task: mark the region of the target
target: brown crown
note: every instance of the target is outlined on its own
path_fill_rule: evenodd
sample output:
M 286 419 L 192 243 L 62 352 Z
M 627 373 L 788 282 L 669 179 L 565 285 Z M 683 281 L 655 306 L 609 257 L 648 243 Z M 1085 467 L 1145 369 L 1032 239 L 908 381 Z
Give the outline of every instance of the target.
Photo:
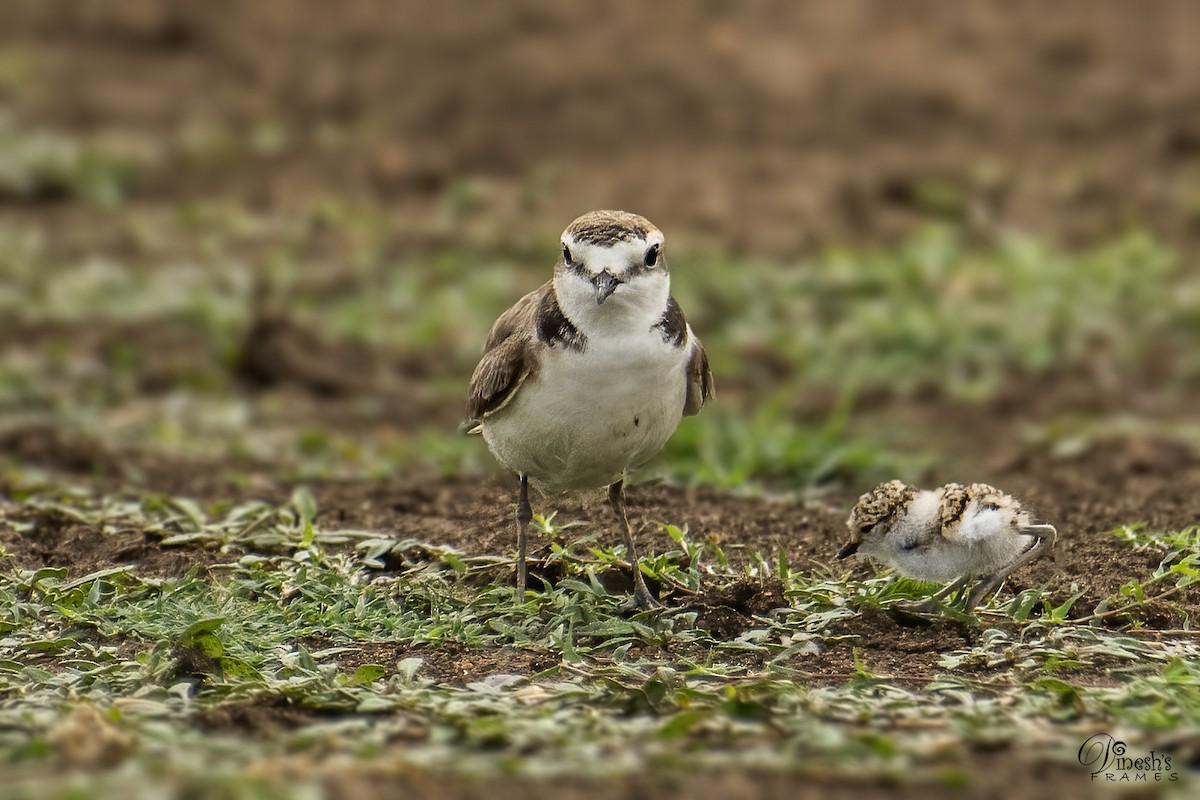
M 960 522 L 967 507 L 973 502 L 977 501 L 981 504 L 990 505 L 996 508 L 1011 508 L 1019 512 L 1021 508 L 1019 501 L 993 486 L 982 483 L 975 483 L 968 485 L 950 483 L 943 487 L 943 494 L 939 512 L 940 521 L 943 528 L 956 525 Z
M 624 211 L 608 210 L 588 212 L 575 220 L 565 230 L 564 235 L 569 235 L 576 241 L 593 245 L 610 246 L 620 241 L 629 241 L 636 238 L 644 239 L 657 228 L 644 217 Z
M 916 494 L 916 490 L 897 479 L 876 485 L 871 491 L 862 495 L 852 511 L 847 523 L 851 531 L 853 541 L 861 541 L 863 529 L 872 527 L 893 518 L 905 510 Z

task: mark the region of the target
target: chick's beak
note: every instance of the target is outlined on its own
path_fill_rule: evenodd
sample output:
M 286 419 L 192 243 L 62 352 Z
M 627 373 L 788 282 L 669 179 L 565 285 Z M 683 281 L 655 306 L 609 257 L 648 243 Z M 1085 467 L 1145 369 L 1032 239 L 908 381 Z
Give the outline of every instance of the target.
M 596 275 L 593 281 L 595 287 L 597 304 L 600 305 L 611 295 L 622 282 L 609 271 L 605 270 Z
M 852 555 L 857 552 L 860 546 L 861 542 L 857 541 L 851 541 L 846 544 L 837 552 L 837 557 L 840 561 Z

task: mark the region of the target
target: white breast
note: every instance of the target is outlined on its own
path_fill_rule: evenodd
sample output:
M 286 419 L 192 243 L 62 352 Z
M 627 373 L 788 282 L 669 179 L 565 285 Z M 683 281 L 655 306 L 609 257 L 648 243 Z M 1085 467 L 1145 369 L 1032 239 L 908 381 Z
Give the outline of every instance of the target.
M 537 375 L 531 377 L 506 407 L 483 422 L 483 435 L 494 455 L 512 471 L 528 475 L 534 483 L 551 490 L 593 488 L 611 484 L 658 453 L 681 420 L 686 390 L 685 369 L 691 345 L 680 348 L 665 342 L 656 330 L 645 328 L 604 336 L 590 336 L 584 353 L 556 347 L 543 352 L 544 360 Z
M 943 536 L 936 522 L 937 512 L 933 500 L 941 499 L 934 492 L 922 492 L 912 505 L 907 516 L 886 539 L 876 556 L 890 563 L 904 575 L 922 580 L 949 581 L 965 575 L 976 576 L 989 574 L 1014 560 L 1030 543 L 1030 538 L 1020 534 L 1007 511 L 987 509 L 973 503 L 965 509 L 960 527 L 952 537 Z M 918 541 L 921 546 L 909 547 Z

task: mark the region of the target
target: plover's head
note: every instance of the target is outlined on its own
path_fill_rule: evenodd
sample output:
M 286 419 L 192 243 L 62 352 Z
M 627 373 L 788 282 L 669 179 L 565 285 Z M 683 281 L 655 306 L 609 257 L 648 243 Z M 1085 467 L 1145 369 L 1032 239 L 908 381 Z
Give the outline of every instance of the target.
M 669 285 L 662 232 L 646 219 L 638 215 L 622 211 L 603 210 L 590 212 L 573 221 L 562 233 L 560 260 L 556 266 L 556 289 L 580 301 L 585 294 L 597 307 L 607 302 L 626 303 L 641 303 L 649 301 L 660 310 L 666 301 Z
M 847 522 L 851 534 L 850 539 L 838 552 L 837 558 L 844 559 L 858 551 L 866 543 L 870 549 L 871 543 L 886 536 L 900 519 L 904 517 L 917 494 L 915 489 L 898 480 L 892 480 L 878 485 L 861 496 L 853 509 Z

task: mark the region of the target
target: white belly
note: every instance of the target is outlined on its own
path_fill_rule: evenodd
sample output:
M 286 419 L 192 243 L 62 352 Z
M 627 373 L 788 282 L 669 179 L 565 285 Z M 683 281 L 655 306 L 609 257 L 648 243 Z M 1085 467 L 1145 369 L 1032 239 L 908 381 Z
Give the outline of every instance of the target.
M 938 539 L 934 545 L 911 551 L 900 551 L 893 554 L 889 560 L 901 574 L 921 580 L 936 581 L 949 581 L 965 575 L 978 576 L 992 573 L 1015 560 L 1031 542 L 1028 537 L 1014 533 L 1003 536 L 995 536 L 985 539 L 947 541 Z
M 483 421 L 482 433 L 495 457 L 509 469 L 528 476 L 538 486 L 550 490 L 595 488 L 611 484 L 658 453 L 681 420 L 686 390 L 685 366 L 688 348 L 678 348 L 662 342 L 653 332 L 600 345 L 591 342 L 584 353 L 560 349 L 546 351 L 540 372 L 528 379 L 508 405 Z

